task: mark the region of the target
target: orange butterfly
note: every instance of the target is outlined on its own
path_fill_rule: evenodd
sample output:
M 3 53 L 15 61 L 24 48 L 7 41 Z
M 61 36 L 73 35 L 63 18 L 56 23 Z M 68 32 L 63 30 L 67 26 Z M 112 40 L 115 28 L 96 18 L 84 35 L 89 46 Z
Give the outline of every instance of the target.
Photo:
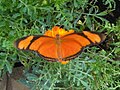
M 74 30 L 65 31 L 65 30 L 59 27 L 55 26 L 51 29 L 53 30 L 48 30 L 44 35 L 28 36 L 22 38 L 17 40 L 15 43 L 15 45 L 18 49 L 23 50 L 32 50 L 37 52 L 40 56 L 41 57 L 46 60 L 55 62 L 58 61 L 64 64 L 68 63 L 69 61 L 70 60 L 78 56 L 81 52 L 83 48 L 89 45 L 93 45 L 98 44 L 105 40 L 105 35 L 103 34 L 87 31 L 83 31 L 82 33 L 75 33 Z

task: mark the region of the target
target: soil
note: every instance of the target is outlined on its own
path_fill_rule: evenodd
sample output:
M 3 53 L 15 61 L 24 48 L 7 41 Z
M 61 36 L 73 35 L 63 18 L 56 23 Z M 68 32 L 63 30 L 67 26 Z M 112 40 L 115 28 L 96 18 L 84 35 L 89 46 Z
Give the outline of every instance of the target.
M 4 75 L 2 80 L 0 82 L 0 90 L 30 90 L 28 87 L 17 81 L 18 80 L 22 77 L 23 77 L 23 66 L 19 67 L 14 68 L 12 74 L 8 74 L 8 73 Z

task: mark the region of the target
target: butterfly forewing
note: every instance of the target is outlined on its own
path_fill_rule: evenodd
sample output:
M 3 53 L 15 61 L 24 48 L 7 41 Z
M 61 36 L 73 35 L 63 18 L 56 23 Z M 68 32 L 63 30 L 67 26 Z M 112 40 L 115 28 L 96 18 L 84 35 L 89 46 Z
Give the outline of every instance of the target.
M 29 50 L 36 51 L 42 58 L 52 61 L 52 60 L 57 61 L 55 60 L 57 57 L 56 51 L 57 53 L 56 49 L 55 38 L 50 37 L 46 36 L 41 36 L 37 35 L 39 36 L 35 35 L 37 36 L 30 36 L 24 37 L 20 39 L 19 39 L 15 42 L 15 46 L 19 49 L 24 50 Z
M 62 54 L 63 58 L 64 58 L 68 57 L 73 56 L 78 53 L 81 52 L 82 48 L 83 48 L 88 45 L 90 44 L 89 40 L 84 37 L 79 35 L 75 33 L 68 35 L 61 38 L 61 42 L 62 52 L 63 56 Z
M 87 31 L 83 31 L 83 33 L 92 43 L 96 44 L 100 43 L 105 40 L 106 36 L 103 34 L 92 32 Z

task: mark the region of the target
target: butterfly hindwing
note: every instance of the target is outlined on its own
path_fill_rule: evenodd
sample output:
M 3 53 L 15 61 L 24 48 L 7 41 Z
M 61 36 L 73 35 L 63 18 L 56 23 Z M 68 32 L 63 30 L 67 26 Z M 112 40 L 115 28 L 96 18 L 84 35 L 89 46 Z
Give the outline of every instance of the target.
M 32 43 L 29 47 L 30 50 L 33 50 L 38 52 L 41 56 L 53 58 L 57 58 L 57 53 L 56 55 L 57 51 L 56 45 L 55 40 L 55 39 L 51 37 L 45 37 L 43 36 L 39 38 Z

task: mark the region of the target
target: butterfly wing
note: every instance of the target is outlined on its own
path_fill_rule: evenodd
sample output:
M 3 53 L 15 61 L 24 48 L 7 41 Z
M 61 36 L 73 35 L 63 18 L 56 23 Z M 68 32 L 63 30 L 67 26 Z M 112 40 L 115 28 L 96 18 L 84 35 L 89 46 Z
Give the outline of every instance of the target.
M 75 33 L 67 35 L 61 38 L 62 40 L 62 44 L 61 42 L 62 51 L 61 49 L 62 53 L 62 57 L 64 61 L 65 60 L 66 62 L 66 60 L 70 60 L 78 56 L 81 52 L 84 47 L 91 45 L 98 44 L 103 41 L 104 41 L 105 37 L 105 35 L 92 32 L 87 31 L 83 31 L 83 33 Z
M 83 35 L 87 38 L 94 44 L 98 44 L 104 41 L 106 37 L 106 35 L 101 33 L 92 32 L 88 31 L 83 31 Z
M 61 42 L 62 51 L 61 49 L 62 53 L 63 60 L 70 60 L 78 56 L 81 52 L 84 47 L 91 44 L 89 40 L 83 36 L 82 36 L 78 34 L 75 33 L 68 35 L 61 38 L 62 40 L 62 44 Z
M 15 42 L 15 45 L 18 49 L 23 50 L 32 50 L 38 52 L 38 53 L 42 58 L 47 60 L 50 61 L 57 61 L 56 57 L 57 59 L 57 53 L 56 55 L 57 51 L 56 45 L 55 41 L 55 38 L 50 37 L 46 36 L 41 36 L 37 35 L 39 36 L 29 36 L 19 39 Z

